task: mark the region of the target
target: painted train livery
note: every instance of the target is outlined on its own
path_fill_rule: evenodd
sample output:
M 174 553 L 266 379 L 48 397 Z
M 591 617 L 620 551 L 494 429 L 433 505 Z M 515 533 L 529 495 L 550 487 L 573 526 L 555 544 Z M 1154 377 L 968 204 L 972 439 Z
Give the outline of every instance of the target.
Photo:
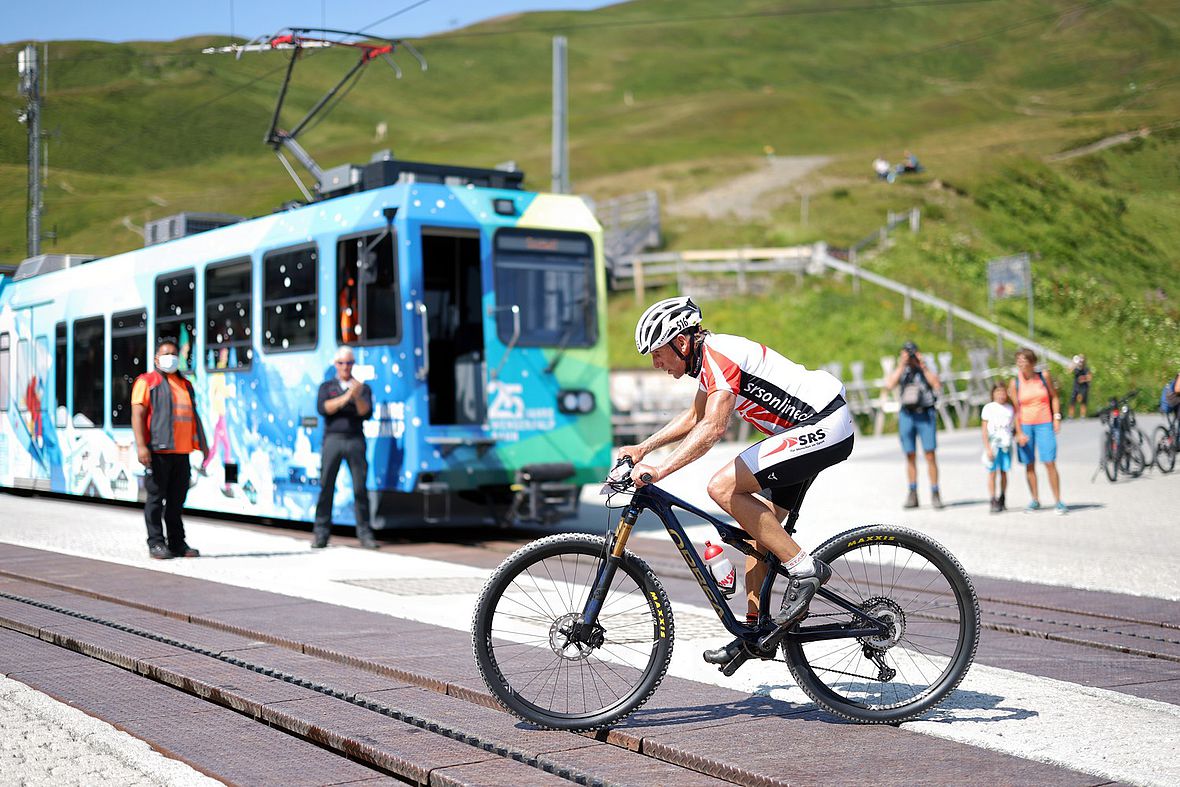
M 179 339 L 182 371 L 193 383 L 211 451 L 204 461 L 195 453 L 188 508 L 297 521 L 314 519 L 322 425 L 315 408 L 318 385 L 333 374 L 332 358 L 339 345 L 351 345 L 358 359 L 354 374 L 373 388 L 374 414 L 366 423 L 373 525 L 384 528 L 447 522 L 548 521 L 575 507 L 580 485 L 603 477 L 608 470 L 611 439 L 605 340 L 605 283 L 600 226 L 581 198 L 521 190 L 519 173 L 385 161 L 392 176 L 382 185 L 180 237 L 99 260 L 51 254 L 25 261 L 12 278 L 0 277 L 0 486 L 128 501 L 143 500 L 143 470 L 136 458 L 130 411 L 130 385 L 149 366 L 157 336 Z M 333 521 L 354 523 L 349 474 L 339 474 Z

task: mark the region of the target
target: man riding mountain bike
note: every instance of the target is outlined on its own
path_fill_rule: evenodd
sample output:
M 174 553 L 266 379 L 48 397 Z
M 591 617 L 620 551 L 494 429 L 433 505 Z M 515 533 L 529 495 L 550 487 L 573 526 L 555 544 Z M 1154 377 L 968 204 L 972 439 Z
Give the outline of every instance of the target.
M 646 473 L 653 484 L 702 456 L 725 435 L 730 417 L 735 412 L 768 437 L 746 449 L 715 473 L 708 484 L 708 495 L 753 538 L 755 547 L 776 554 L 791 578 L 779 612 L 772 617 L 779 634 L 806 617 L 810 600 L 831 575 L 831 569 L 802 550 L 781 525 L 819 472 L 848 458 L 853 447 L 854 430 L 842 383 L 826 371 L 805 369 L 766 346 L 742 337 L 711 333 L 701 327 L 702 313 L 689 297 L 661 299 L 647 309 L 638 321 L 635 338 L 638 353 L 652 356 L 652 365 L 678 379 L 686 373 L 700 381 L 694 403 L 641 443 L 619 450 L 635 464 L 630 475 L 640 487 Z M 758 593 L 767 565 L 747 556 L 746 579 L 749 624 L 758 621 Z M 703 653 L 707 663 L 727 664 L 747 646 L 740 637 L 724 647 Z M 643 458 L 656 449 L 677 441 L 681 442 L 663 462 L 647 464 Z M 772 652 L 750 654 L 762 658 L 774 656 Z

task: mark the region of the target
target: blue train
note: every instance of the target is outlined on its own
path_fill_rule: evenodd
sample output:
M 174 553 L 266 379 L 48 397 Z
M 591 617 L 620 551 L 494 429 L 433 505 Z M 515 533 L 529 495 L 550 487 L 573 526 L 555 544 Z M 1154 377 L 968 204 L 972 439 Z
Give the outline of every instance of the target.
M 131 501 L 142 499 L 142 472 L 134 449 L 129 399 L 132 381 L 148 368 L 157 336 L 179 337 L 183 370 L 193 381 L 211 446 L 207 462 L 194 453 L 190 509 L 299 521 L 314 519 L 322 428 L 315 410 L 317 387 L 332 374 L 332 355 L 342 343 L 355 348 L 357 376 L 374 390 L 374 416 L 366 423 L 374 526 L 381 528 L 451 522 L 549 521 L 575 508 L 580 486 L 606 475 L 611 441 L 604 321 L 606 310 L 601 228 L 581 198 L 523 191 L 519 173 L 386 160 L 379 163 L 376 183 L 358 182 L 339 196 L 210 229 L 192 214 L 150 226 L 145 247 L 104 259 L 50 254 L 24 261 L 11 278 L 0 277 L 0 486 Z M 340 473 L 334 522 L 354 522 L 349 474 Z

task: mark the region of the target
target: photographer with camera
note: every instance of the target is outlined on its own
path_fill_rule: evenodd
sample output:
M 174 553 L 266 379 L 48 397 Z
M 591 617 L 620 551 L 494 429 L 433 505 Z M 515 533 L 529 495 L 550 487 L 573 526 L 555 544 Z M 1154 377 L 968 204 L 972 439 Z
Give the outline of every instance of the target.
M 936 373 L 927 366 L 916 344 L 908 340 L 901 350 L 897 365 L 885 380 L 885 389 L 892 390 L 900 385 L 899 435 L 906 460 L 908 495 L 904 504 L 905 508 L 918 508 L 916 449 L 919 438 L 924 450 L 931 488 L 931 504 L 936 509 L 943 508 L 939 488 L 938 468 L 935 454 L 937 417 L 934 407 L 942 385 Z

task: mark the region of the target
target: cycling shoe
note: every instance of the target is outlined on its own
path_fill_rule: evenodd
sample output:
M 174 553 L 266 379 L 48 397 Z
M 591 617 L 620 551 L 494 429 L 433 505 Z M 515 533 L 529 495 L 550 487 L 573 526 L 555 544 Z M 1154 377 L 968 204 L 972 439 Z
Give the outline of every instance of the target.
M 794 576 L 790 577 L 780 611 L 773 618 L 774 623 L 779 627 L 799 622 L 807 616 L 808 607 L 817 590 L 831 578 L 832 570 L 828 565 L 815 559 L 815 574 L 802 577 Z

